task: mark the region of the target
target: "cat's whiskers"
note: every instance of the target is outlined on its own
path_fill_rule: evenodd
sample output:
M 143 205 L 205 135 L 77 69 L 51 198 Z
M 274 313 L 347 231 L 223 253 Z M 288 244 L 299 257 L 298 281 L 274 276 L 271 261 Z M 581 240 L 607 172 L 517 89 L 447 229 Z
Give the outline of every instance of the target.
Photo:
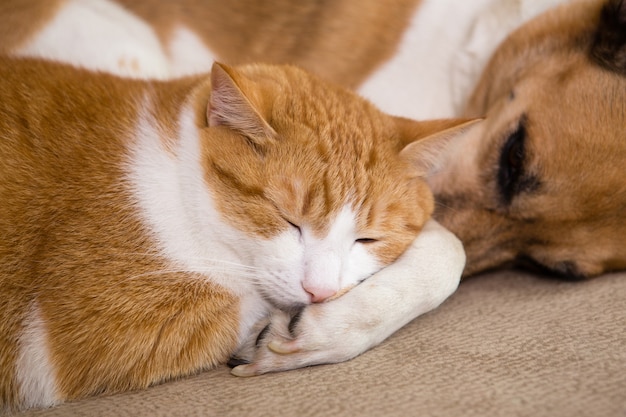
M 211 258 L 201 257 L 188 257 L 188 259 L 199 264 L 192 267 L 183 267 L 177 268 L 175 264 L 170 268 L 166 268 L 147 272 L 130 276 L 129 279 L 135 279 L 153 276 L 161 276 L 171 274 L 196 274 L 209 276 L 214 275 L 233 275 L 236 279 L 245 281 L 257 286 L 262 283 L 259 278 L 259 272 L 263 270 L 260 268 L 235 262 Z M 160 253 L 140 252 L 130 252 L 129 255 L 140 256 L 158 259 L 164 259 Z
M 212 267 L 210 268 L 186 269 L 185 268 L 177 269 L 166 269 L 151 271 L 130 276 L 129 279 L 136 279 L 151 276 L 159 276 L 171 274 L 196 274 L 205 275 L 228 274 L 233 274 L 239 279 L 244 279 L 252 283 L 257 283 L 258 281 L 257 274 L 255 274 L 251 271 L 243 269 L 227 268 Z
M 256 271 L 260 270 L 260 268 L 239 263 L 235 262 L 218 259 L 201 257 L 186 257 L 190 260 L 203 262 L 212 268 L 218 265 L 226 265 L 233 266 L 240 269 L 246 269 L 252 271 Z M 163 258 L 161 254 L 156 253 L 154 254 L 150 253 L 132 252 L 128 255 L 134 255 L 147 256 L 157 258 Z M 193 272 L 192 270 L 187 272 Z

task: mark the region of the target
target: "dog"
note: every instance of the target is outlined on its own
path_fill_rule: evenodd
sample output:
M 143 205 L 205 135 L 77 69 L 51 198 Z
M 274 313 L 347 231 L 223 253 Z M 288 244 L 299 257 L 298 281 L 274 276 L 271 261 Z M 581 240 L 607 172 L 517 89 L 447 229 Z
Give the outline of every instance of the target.
M 463 241 L 468 259 L 464 275 L 468 275 L 510 264 L 528 266 L 571 279 L 581 279 L 626 268 L 626 178 L 623 173 L 626 160 L 626 0 L 576 2 L 564 5 L 546 13 L 518 29 L 505 40 L 492 57 L 468 102 L 465 117 L 486 116 L 486 121 L 451 146 L 440 171 L 429 179 L 439 204 L 434 216 Z
M 549 7 L 566 0 L 474 0 L 470 2 L 447 0 L 361 0 L 339 0 L 331 2 L 272 0 L 268 1 L 242 0 L 227 2 L 216 0 L 184 0 L 173 2 L 158 0 L 54 0 L 44 1 L 5 0 L 0 3 L 0 55 L 44 58 L 129 77 L 166 79 L 209 71 L 214 60 L 230 64 L 257 62 L 296 64 L 328 80 L 356 90 L 387 113 L 417 119 L 447 118 L 457 116 L 493 49 L 513 28 Z

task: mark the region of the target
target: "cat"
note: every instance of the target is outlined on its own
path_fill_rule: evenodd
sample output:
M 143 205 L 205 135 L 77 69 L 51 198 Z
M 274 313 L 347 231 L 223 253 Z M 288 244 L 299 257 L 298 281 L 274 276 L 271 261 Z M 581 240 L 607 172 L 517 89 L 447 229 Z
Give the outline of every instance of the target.
M 463 121 L 421 123 L 386 115 L 357 95 L 291 66 L 249 65 L 234 67 L 214 63 L 211 73 L 168 81 L 131 80 L 38 60 L 2 57 L 0 65 L 0 299 L 0 410 L 47 406 L 92 395 L 138 389 L 217 366 L 257 339 L 257 324 L 277 309 L 289 315 L 337 297 L 398 259 L 426 226 L 433 209 L 433 197 L 423 178 L 446 143 L 468 124 Z M 432 309 L 456 288 L 462 265 L 447 277 L 437 278 L 441 296 L 424 295 Z M 400 289 L 403 275 L 414 282 L 412 271 L 394 269 Z M 399 313 L 401 321 L 411 320 L 409 314 Z

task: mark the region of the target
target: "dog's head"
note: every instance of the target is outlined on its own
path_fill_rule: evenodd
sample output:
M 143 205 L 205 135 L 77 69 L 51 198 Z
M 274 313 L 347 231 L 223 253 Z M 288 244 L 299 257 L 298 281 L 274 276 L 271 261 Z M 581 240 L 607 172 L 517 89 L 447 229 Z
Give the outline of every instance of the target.
M 532 21 L 512 34 L 494 54 L 468 104 L 467 117 L 486 116 L 486 120 L 457 142 L 450 151 L 443 169 L 432 177 L 431 183 L 438 201 L 435 216 L 464 242 L 468 257 L 466 275 L 518 261 L 523 261 L 572 278 L 582 278 L 626 267 L 626 0 L 576 2 L 554 10 Z

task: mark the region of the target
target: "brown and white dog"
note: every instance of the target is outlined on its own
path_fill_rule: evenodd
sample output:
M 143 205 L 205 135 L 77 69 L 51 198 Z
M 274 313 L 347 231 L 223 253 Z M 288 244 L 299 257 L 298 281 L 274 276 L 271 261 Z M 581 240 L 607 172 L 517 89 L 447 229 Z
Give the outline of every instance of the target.
M 497 51 L 486 68 L 467 106 L 466 116 L 486 115 L 486 121 L 453 145 L 442 170 L 430 180 L 439 201 L 436 217 L 462 239 L 468 256 L 466 275 L 514 262 L 533 265 L 569 278 L 578 279 L 626 268 L 626 23 L 626 0 L 596 0 L 565 5 L 548 12 L 514 32 Z

